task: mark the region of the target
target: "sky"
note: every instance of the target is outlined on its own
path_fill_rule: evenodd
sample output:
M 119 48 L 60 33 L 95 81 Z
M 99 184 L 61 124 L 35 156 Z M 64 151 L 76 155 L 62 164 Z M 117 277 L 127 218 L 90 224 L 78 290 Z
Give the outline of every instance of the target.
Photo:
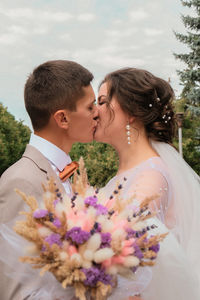
M 32 127 L 24 107 L 23 93 L 24 85 L 28 76 L 36 66 L 48 60 L 61 59 L 73 60 L 88 68 L 94 75 L 93 86 L 96 93 L 98 84 L 108 72 L 124 67 L 135 67 L 145 69 L 166 80 L 170 78 L 172 86 L 178 96 L 182 88 L 179 83 L 179 79 L 176 70 L 185 68 L 183 63 L 174 58 L 173 53 L 183 53 L 187 51 L 186 47 L 175 38 L 173 31 L 187 33 L 180 16 L 190 13 L 188 8 L 183 7 L 180 0 L 77 0 L 0 0 L 0 102 L 14 115 L 17 120 L 23 120 L 24 124 Z

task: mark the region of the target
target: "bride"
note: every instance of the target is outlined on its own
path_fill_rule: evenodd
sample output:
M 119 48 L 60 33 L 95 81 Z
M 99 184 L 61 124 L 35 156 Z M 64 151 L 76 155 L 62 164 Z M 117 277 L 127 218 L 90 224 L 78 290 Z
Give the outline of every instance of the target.
M 172 140 L 174 135 L 175 121 L 172 105 L 174 94 L 170 85 L 165 81 L 144 70 L 132 68 L 126 68 L 111 73 L 106 76 L 100 86 L 98 98 L 99 120 L 94 140 L 111 144 L 116 150 L 119 156 L 119 168 L 116 176 L 109 181 L 105 188 L 106 193 L 110 194 L 117 183 L 123 183 L 123 197 L 134 195 L 137 200 L 141 201 L 146 197 L 155 196 L 155 200 L 151 204 L 151 210 L 155 211 L 161 222 L 165 224 L 170 231 L 176 238 L 179 249 L 188 261 L 188 267 L 192 270 L 190 274 L 200 281 L 200 265 L 199 261 L 200 245 L 199 233 L 200 227 L 200 180 L 198 176 L 180 156 L 172 145 Z M 189 287 L 182 282 L 182 278 L 178 281 L 176 276 L 180 270 L 174 266 L 173 273 L 164 277 L 165 269 L 156 267 L 158 272 L 154 272 L 153 277 L 159 279 L 155 287 L 160 285 L 161 295 L 163 286 L 167 289 L 166 277 L 171 290 L 177 293 L 174 299 Z M 151 291 L 145 299 L 158 299 Z M 170 295 L 168 299 L 172 299 Z

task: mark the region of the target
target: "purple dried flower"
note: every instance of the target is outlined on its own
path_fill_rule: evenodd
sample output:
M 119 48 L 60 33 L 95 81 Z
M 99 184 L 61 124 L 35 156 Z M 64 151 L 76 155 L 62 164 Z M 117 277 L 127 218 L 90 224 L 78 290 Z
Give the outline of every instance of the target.
M 102 228 L 100 223 L 96 222 L 94 226 L 95 232 L 101 232 Z M 95 227 L 95 225 L 96 225 L 96 226 Z
M 111 239 L 112 241 L 111 237 L 111 234 L 109 233 L 101 233 L 101 243 L 100 248 L 110 247 Z
M 102 215 L 100 214 L 104 215 L 108 213 L 108 211 L 106 207 L 100 204 L 96 204 L 95 207 L 97 211 L 97 215 Z
M 101 232 L 102 228 L 101 229 L 101 224 L 97 222 L 96 221 L 91 231 L 90 232 L 92 236 L 93 234 L 99 232 L 97 233 Z
M 132 272 L 135 273 L 137 270 L 139 266 L 135 266 L 132 268 Z
M 61 200 L 58 198 L 56 199 L 55 199 L 53 203 L 54 207 L 56 207 L 57 203 Z
M 131 239 L 129 238 L 135 237 L 136 231 L 130 228 L 128 228 L 126 229 L 127 235 L 127 239 Z
M 151 250 L 155 252 L 156 253 L 158 253 L 160 249 L 160 245 L 159 244 L 155 244 L 157 245 L 154 245 L 150 247 L 149 246 L 149 250 Z
M 90 197 L 92 196 L 88 197 L 84 200 L 84 202 L 85 204 L 91 206 L 95 207 L 97 202 L 97 198 L 95 197 Z
M 46 217 L 48 214 L 48 210 L 42 209 L 38 209 L 33 213 L 33 217 L 37 219 Z
M 56 245 L 62 246 L 62 241 L 60 240 L 61 238 L 60 234 L 52 233 L 52 234 L 46 237 L 45 240 L 51 247 L 53 244 L 58 244 Z
M 85 231 L 82 230 L 81 227 L 74 227 L 66 233 L 66 239 L 70 239 L 77 244 L 82 244 L 87 241 L 90 237 L 91 236 L 89 232 Z
M 60 228 L 61 227 L 61 223 L 59 219 L 57 217 L 53 222 L 54 226 L 57 226 L 55 227 Z
M 138 243 L 134 243 L 133 248 L 134 246 L 134 254 L 138 259 L 142 259 L 143 258 L 143 254 L 140 248 L 137 244 Z
M 108 274 L 105 273 L 105 271 L 96 267 L 92 267 L 88 269 L 83 268 L 82 270 L 86 276 L 86 281 L 85 279 L 84 284 L 88 286 L 95 287 L 98 281 L 100 281 L 105 284 L 107 285 L 112 284 L 112 276 Z

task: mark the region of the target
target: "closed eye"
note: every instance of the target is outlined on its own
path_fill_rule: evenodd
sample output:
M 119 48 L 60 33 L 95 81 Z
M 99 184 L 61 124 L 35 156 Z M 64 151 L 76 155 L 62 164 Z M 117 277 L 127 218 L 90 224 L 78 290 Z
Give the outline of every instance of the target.
M 104 104 L 108 103 L 106 96 L 102 95 L 99 97 L 98 98 L 98 105 L 100 105 L 100 106 Z
M 106 103 L 106 101 L 102 101 L 97 104 L 100 105 L 100 106 Z

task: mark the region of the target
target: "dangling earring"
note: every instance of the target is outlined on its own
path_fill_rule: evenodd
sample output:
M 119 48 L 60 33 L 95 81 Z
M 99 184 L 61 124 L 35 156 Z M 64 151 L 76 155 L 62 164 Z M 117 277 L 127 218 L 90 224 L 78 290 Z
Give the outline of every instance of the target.
M 130 125 L 128 124 L 127 123 L 126 127 L 127 141 L 130 146 L 131 142 L 131 138 L 130 136 L 131 134 L 130 129 Z

